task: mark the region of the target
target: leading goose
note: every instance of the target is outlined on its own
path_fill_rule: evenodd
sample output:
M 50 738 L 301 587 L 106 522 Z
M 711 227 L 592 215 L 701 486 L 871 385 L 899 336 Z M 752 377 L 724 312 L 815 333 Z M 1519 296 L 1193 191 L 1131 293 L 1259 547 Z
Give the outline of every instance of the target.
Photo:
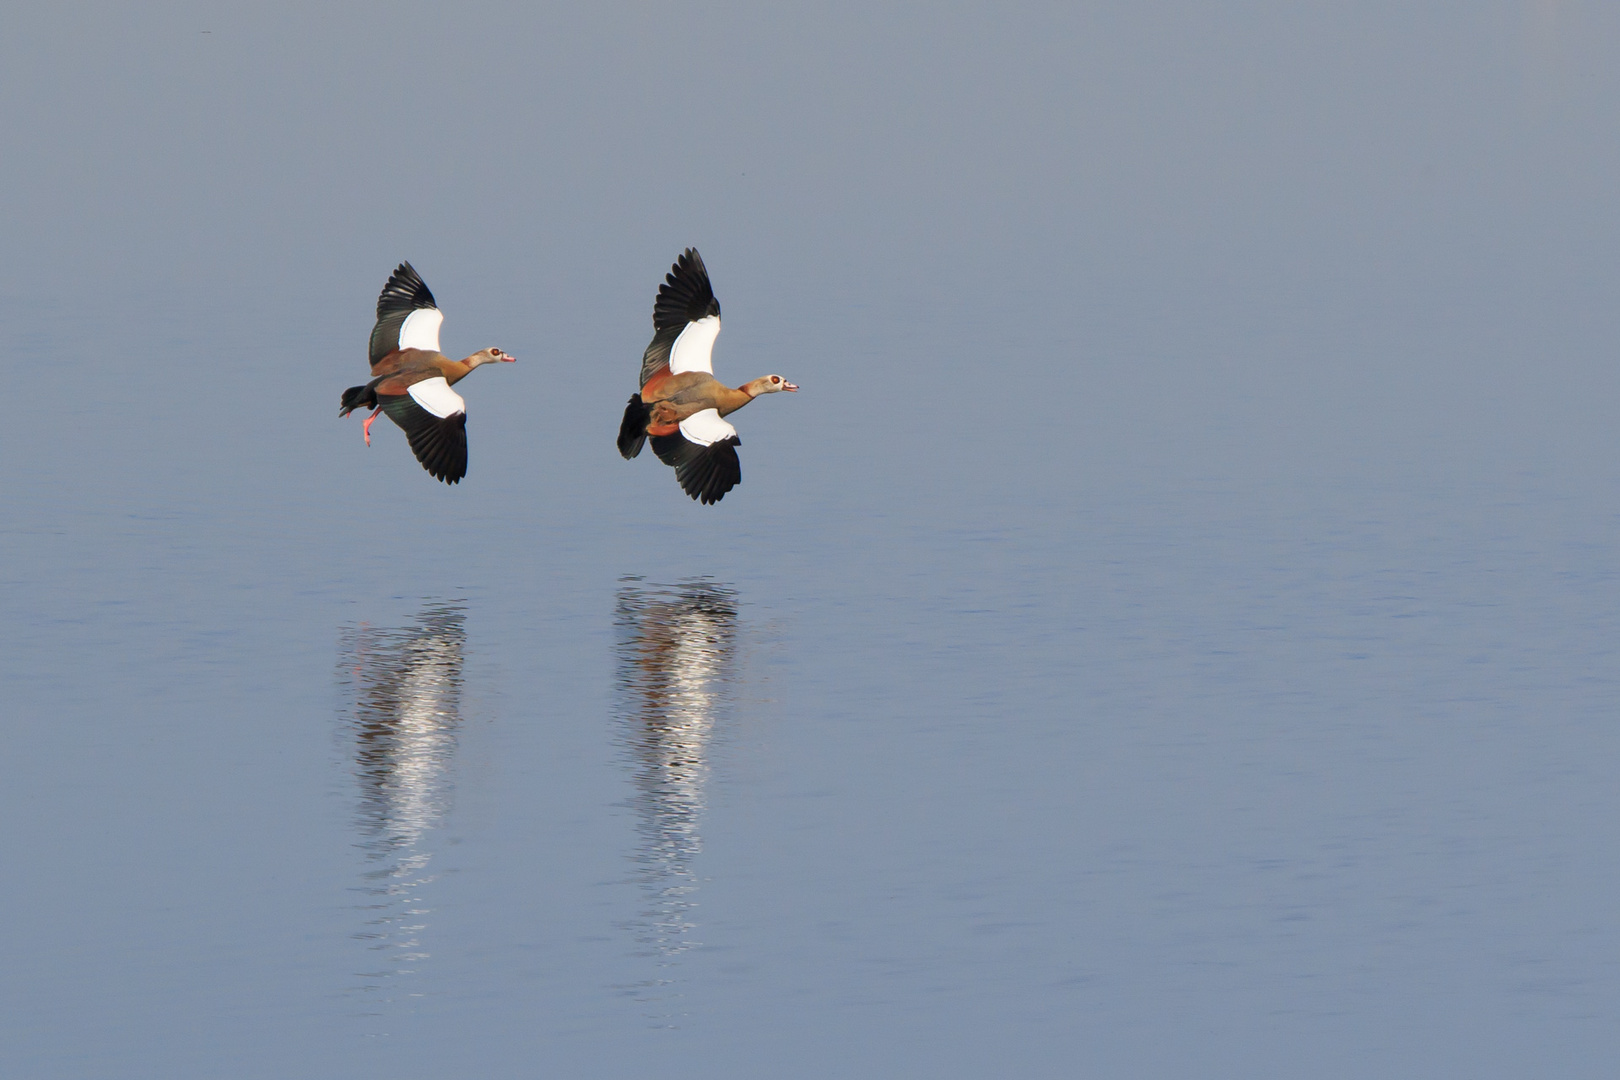
M 367 384 L 350 388 L 342 394 L 340 418 L 359 408 L 375 408 L 362 426 L 366 445 L 370 445 L 369 428 L 383 411 L 405 432 L 414 455 L 430 474 L 448 484 L 456 484 L 467 473 L 467 453 L 465 401 L 449 388 L 477 367 L 490 362 L 512 362 L 516 358 L 492 347 L 455 362 L 439 352 L 439 329 L 444 318 L 425 282 L 408 262 L 402 262 L 389 278 L 377 302 L 377 321 L 371 334 L 369 354 L 372 378 Z
M 799 389 L 779 375 L 765 375 L 733 390 L 713 377 L 711 351 L 720 329 L 720 310 L 701 256 L 690 247 L 680 255 L 658 291 L 654 312 L 655 335 L 643 355 L 640 378 L 641 391 L 629 399 L 616 445 L 625 459 L 636 458 L 649 436 L 656 456 L 675 469 L 677 481 L 690 497 L 706 505 L 717 502 L 742 479 L 736 449 L 740 442 L 734 427 L 721 418 L 762 394 Z

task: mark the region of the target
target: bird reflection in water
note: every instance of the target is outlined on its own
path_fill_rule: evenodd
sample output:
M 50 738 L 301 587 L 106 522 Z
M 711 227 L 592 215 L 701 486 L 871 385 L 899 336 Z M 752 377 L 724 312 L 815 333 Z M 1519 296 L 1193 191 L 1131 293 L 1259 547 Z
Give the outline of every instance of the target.
M 344 663 L 352 708 L 346 720 L 354 740 L 355 774 L 359 787 L 357 822 L 364 861 L 361 910 L 367 915 L 363 930 L 355 935 L 376 953 L 367 970 L 358 973 L 367 991 L 381 991 L 388 980 L 414 974 L 428 956 L 422 941 L 430 909 L 422 892 L 436 877 L 428 869 L 434 853 L 426 841 L 447 809 L 451 789 L 446 773 L 456 747 L 465 639 L 465 612 L 457 605 L 439 605 L 424 609 L 414 626 L 399 628 L 360 627 L 345 635 Z
M 708 771 L 707 748 L 728 701 L 736 633 L 737 609 L 734 591 L 706 580 L 665 588 L 628 579 L 618 594 L 617 613 L 621 743 L 631 766 L 639 840 L 634 860 L 646 904 L 632 926 L 641 954 L 654 960 L 656 974 L 628 989 L 647 1003 L 672 997 L 673 969 L 679 955 L 700 943 L 692 939 L 698 882 L 693 865 L 702 848 L 701 825 Z M 673 1023 L 672 1016 L 654 1018 Z

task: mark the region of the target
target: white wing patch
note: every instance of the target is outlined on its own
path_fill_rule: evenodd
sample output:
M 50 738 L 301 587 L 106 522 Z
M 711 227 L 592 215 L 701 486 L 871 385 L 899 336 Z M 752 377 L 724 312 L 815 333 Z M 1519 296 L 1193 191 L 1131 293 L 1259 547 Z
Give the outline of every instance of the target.
M 423 408 L 435 416 L 442 419 L 465 411 L 465 401 L 451 389 L 446 379 L 441 376 L 414 383 L 407 388 L 409 395 Z
M 679 429 L 687 440 L 700 445 L 707 446 L 727 438 L 736 436 L 736 429 L 720 417 L 717 409 L 711 408 L 702 410 L 679 422 Z
M 435 352 L 439 352 L 439 330 L 443 320 L 443 313 L 435 308 L 423 308 L 412 311 L 400 325 L 398 349 L 417 349 Z
M 670 357 L 670 369 L 673 374 L 688 372 L 703 372 L 712 374 L 711 351 L 720 329 L 720 318 L 712 315 L 689 323 L 677 337 L 671 348 Z

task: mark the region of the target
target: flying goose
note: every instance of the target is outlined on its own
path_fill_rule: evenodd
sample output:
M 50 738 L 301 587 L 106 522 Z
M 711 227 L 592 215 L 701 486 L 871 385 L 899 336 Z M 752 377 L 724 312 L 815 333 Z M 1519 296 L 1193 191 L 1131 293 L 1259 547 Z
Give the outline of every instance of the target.
M 477 367 L 490 362 L 512 362 L 516 358 L 492 347 L 455 362 L 439 352 L 439 330 L 444 318 L 425 282 L 408 262 L 402 262 L 392 274 L 378 298 L 376 322 L 370 340 L 371 382 L 342 392 L 340 418 L 359 408 L 375 408 L 362 426 L 366 444 L 370 445 L 369 428 L 383 411 L 405 432 L 414 455 L 430 474 L 448 484 L 458 483 L 467 471 L 467 453 L 465 401 L 449 388 Z
M 707 505 L 717 502 L 742 479 L 736 447 L 741 443 L 733 426 L 722 419 L 762 394 L 799 389 L 777 374 L 763 376 L 735 389 L 718 382 L 712 374 L 711 351 L 720 329 L 720 309 L 703 262 L 696 249 L 688 248 L 680 255 L 658 291 L 653 316 L 655 333 L 644 354 L 640 374 L 641 391 L 629 399 L 616 445 L 624 459 L 636 458 L 649 436 L 658 459 L 675 468 L 677 482 L 690 497 Z

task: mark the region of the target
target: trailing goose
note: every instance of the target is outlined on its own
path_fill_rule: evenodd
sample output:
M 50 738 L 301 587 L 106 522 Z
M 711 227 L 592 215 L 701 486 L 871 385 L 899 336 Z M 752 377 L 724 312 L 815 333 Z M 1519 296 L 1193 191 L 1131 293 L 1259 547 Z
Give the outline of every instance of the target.
M 720 329 L 720 309 L 703 262 L 696 249 L 688 248 L 677 260 L 656 295 L 654 314 L 655 333 L 642 358 L 639 393 L 629 399 L 616 445 L 624 459 L 635 458 L 650 437 L 657 458 L 674 468 L 678 483 L 690 497 L 706 505 L 717 502 L 742 479 L 736 449 L 740 442 L 734 427 L 722 418 L 763 394 L 799 389 L 779 375 L 766 375 L 734 389 L 719 382 L 712 374 L 711 350 Z
M 375 409 L 362 425 L 366 446 L 370 445 L 369 428 L 379 414 L 385 412 L 405 433 L 415 457 L 431 475 L 450 485 L 456 483 L 467 473 L 466 402 L 450 388 L 475 368 L 491 362 L 512 362 L 516 358 L 497 348 L 488 348 L 456 362 L 439 352 L 439 330 L 444 318 L 422 277 L 405 261 L 392 273 L 379 297 L 369 351 L 372 379 L 367 384 L 350 388 L 342 393 L 340 417 L 362 407 Z

